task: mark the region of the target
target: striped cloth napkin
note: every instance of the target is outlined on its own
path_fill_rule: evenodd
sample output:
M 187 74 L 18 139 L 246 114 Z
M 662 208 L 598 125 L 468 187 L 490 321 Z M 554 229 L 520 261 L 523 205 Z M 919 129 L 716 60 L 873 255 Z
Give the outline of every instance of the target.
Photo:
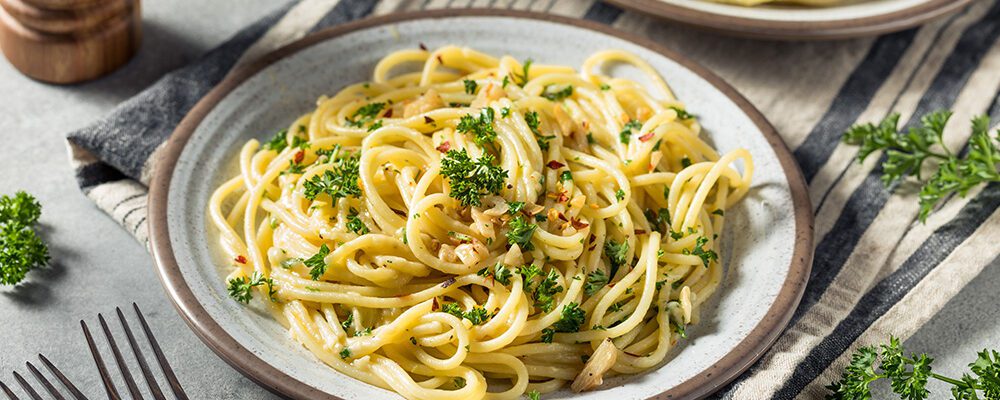
M 923 224 L 916 221 L 918 202 L 912 190 L 886 190 L 879 179 L 881 171 L 879 156 L 860 164 L 855 161 L 858 147 L 842 144 L 841 135 L 853 123 L 877 121 L 894 110 L 908 126 L 917 123 L 920 115 L 942 108 L 956 111 L 945 135 L 952 148 L 961 148 L 969 137 L 969 118 L 986 113 L 996 121 L 1000 118 L 1000 0 L 980 0 L 956 14 L 918 28 L 879 37 L 835 42 L 792 43 L 751 41 L 697 32 L 591 0 L 474 0 L 338 0 L 304 0 L 292 2 L 246 28 L 193 63 L 171 73 L 94 124 L 67 136 L 80 187 L 92 200 L 143 243 L 148 243 L 146 228 L 146 187 L 160 147 L 187 111 L 234 67 L 311 32 L 371 15 L 428 8 L 482 6 L 528 9 L 595 21 L 651 38 L 701 63 L 732 84 L 770 119 L 794 153 L 808 182 L 815 215 L 816 251 L 812 272 L 803 300 L 786 332 L 754 366 L 715 396 L 736 399 L 823 397 L 823 386 L 836 379 L 855 348 L 884 340 L 890 333 L 907 339 L 1000 253 L 1000 230 L 1000 184 L 979 188 L 963 198 L 952 198 Z

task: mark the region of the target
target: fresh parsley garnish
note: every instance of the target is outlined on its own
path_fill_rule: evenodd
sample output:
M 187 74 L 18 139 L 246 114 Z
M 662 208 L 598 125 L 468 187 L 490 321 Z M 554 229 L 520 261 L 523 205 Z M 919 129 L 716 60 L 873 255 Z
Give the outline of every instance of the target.
M 525 114 L 525 121 L 531 131 L 536 135 L 540 135 L 539 128 L 540 121 L 538 113 L 535 111 L 530 111 Z
M 481 206 L 481 197 L 490 194 L 499 194 L 509 173 L 498 166 L 493 164 L 494 158 L 491 154 L 485 154 L 479 159 L 472 160 L 464 148 L 460 150 L 449 150 L 441 162 L 441 173 L 448 178 L 450 187 L 449 195 L 460 201 L 463 206 Z
M 302 261 L 305 266 L 310 268 L 310 275 L 313 280 L 317 280 L 326 272 L 327 266 L 325 258 L 330 252 L 330 250 L 326 244 L 322 244 L 317 253 Z
M 564 182 L 573 180 L 572 174 L 571 171 L 567 170 L 561 173 L 559 177 L 559 182 Z
M 354 317 L 353 313 L 348 313 L 348 315 L 346 319 L 342 322 L 341 323 L 342 328 L 346 331 L 348 330 L 353 323 L 353 319 Z
M 348 126 L 360 128 L 377 118 L 387 104 L 383 102 L 377 102 L 375 103 L 371 103 L 361 107 L 353 113 L 351 117 L 346 119 L 345 122 Z
M 600 90 L 605 91 L 606 91 L 611 89 L 610 85 L 602 83 L 599 87 Z
M 504 107 L 500 109 L 500 114 L 502 118 L 505 118 L 509 116 L 510 114 L 510 107 Z
M 554 101 L 559 101 L 564 99 L 572 95 L 574 90 L 572 85 L 567 85 L 561 89 L 556 90 L 552 90 L 552 85 L 546 85 L 545 89 L 541 94 L 541 96 L 549 100 Z
M 519 75 L 515 74 L 514 78 L 519 81 L 517 84 L 522 87 L 528 82 L 529 78 L 529 74 L 530 68 L 534 60 L 530 59 L 526 59 L 522 67 L 522 73 Z
M 515 215 L 521 211 L 525 205 L 525 202 L 511 201 L 507 202 L 508 206 L 508 213 L 512 215 Z
M 934 360 L 926 354 L 912 354 L 907 358 L 898 338 L 890 337 L 889 342 L 877 346 L 867 346 L 859 348 L 851 357 L 850 363 L 845 369 L 839 381 L 834 382 L 827 386 L 831 392 L 826 399 L 870 399 L 872 395 L 870 389 L 871 383 L 883 379 L 888 380 L 893 392 L 908 400 L 922 400 L 928 398 L 930 392 L 925 388 L 931 378 L 950 384 L 953 398 L 963 400 L 1000 398 L 1000 352 L 993 350 L 984 350 L 978 353 L 975 361 L 969 364 L 970 373 L 965 373 L 958 379 L 945 376 L 932 372 L 931 364 Z
M 287 129 L 282 129 L 275 134 L 269 141 L 262 146 L 263 149 L 268 150 L 272 150 L 277 152 L 281 152 L 287 145 Z
M 988 182 L 1000 182 L 1000 147 L 1000 130 L 991 139 L 989 133 L 990 120 L 986 115 L 972 119 L 972 132 L 969 140 L 967 153 L 963 156 L 953 153 L 943 142 L 943 132 L 952 113 L 948 111 L 938 111 L 922 116 L 920 126 L 914 127 L 907 132 L 897 132 L 899 113 L 894 113 L 888 116 L 877 125 L 872 124 L 854 125 L 843 135 L 843 142 L 861 145 L 857 157 L 860 163 L 877 150 L 885 151 L 886 158 L 882 165 L 882 181 L 887 187 L 912 175 L 919 181 L 923 180 L 920 173 L 925 161 L 932 159 L 937 160 L 937 171 L 923 183 L 919 195 L 919 218 L 923 223 L 939 202 L 954 193 L 964 196 L 974 187 Z
M 575 302 L 570 302 L 562 308 L 561 315 L 561 319 L 552 326 L 556 332 L 578 332 L 581 326 L 583 326 L 586 316 L 586 312 Z
M 310 179 L 303 182 L 304 192 L 304 196 L 310 200 L 315 200 L 317 196 L 324 193 L 328 195 L 334 200 L 339 198 L 356 197 L 360 197 L 361 191 L 359 184 L 359 154 L 356 153 L 348 156 L 338 158 L 333 161 L 334 167 L 327 170 L 322 174 L 315 175 Z
M 247 304 L 252 298 L 252 289 L 258 286 L 267 285 L 269 298 L 273 301 L 276 293 L 276 289 L 274 289 L 274 281 L 270 278 L 264 278 L 262 274 L 258 271 L 254 271 L 250 277 L 241 277 L 230 279 L 227 287 L 229 296 L 242 303 Z
M 364 235 L 370 232 L 369 228 L 368 228 L 360 218 L 357 210 L 351 207 L 347 216 L 347 220 L 346 227 L 350 230 L 359 235 Z
M 464 89 L 466 93 L 471 95 L 475 94 L 476 91 L 478 86 L 476 81 L 467 79 L 463 79 Z
M 631 141 L 630 140 L 633 130 L 641 130 L 642 126 L 642 122 L 635 120 L 631 120 L 625 124 L 619 134 L 620 143 L 627 144 Z
M 29 271 L 48 263 L 50 258 L 47 246 L 36 233 L 33 228 L 41 214 L 41 205 L 34 197 L 23 191 L 19 191 L 12 197 L 4 195 L 0 198 L 0 284 L 13 285 L 21 282 Z
M 715 251 L 710 249 L 706 250 L 704 247 L 708 242 L 707 238 L 703 236 L 696 238 L 696 243 L 693 249 L 683 249 L 681 254 L 698 256 L 706 269 L 708 267 L 710 262 L 718 260 L 718 255 Z
M 486 107 L 480 111 L 480 115 L 476 117 L 470 114 L 463 115 L 460 120 L 456 128 L 458 132 L 467 133 L 472 134 L 474 142 L 482 146 L 496 141 L 497 135 L 493 127 L 495 113 L 492 107 Z
M 558 281 L 559 275 L 554 269 L 550 269 L 547 275 L 538 283 L 533 292 L 533 298 L 536 300 L 534 305 L 544 312 L 548 312 L 552 310 L 555 300 L 554 296 L 563 291 L 562 286 L 558 285 Z
M 588 296 L 595 294 L 603 288 L 609 282 L 609 278 L 606 272 L 601 269 L 597 269 L 587 274 L 586 281 L 584 288 L 584 293 Z
M 629 248 L 628 242 L 624 241 L 620 244 L 615 241 L 609 239 L 605 244 L 604 249 L 604 253 L 611 263 L 611 267 L 609 277 L 613 278 L 616 274 L 619 268 L 627 263 L 626 259 Z
M 531 242 L 532 235 L 537 227 L 537 225 L 533 223 L 529 223 L 523 216 L 517 215 L 508 222 L 508 230 L 505 235 L 511 245 L 516 244 L 523 250 L 529 250 L 533 249 Z
M 461 319 L 467 319 L 474 325 L 480 325 L 484 323 L 490 318 L 490 313 L 483 308 L 478 306 L 473 307 L 469 312 L 463 312 L 460 305 L 457 303 L 448 303 L 441 306 L 441 311 L 455 316 Z
M 681 120 L 685 120 L 694 118 L 694 116 L 683 109 L 675 106 L 671 106 L 667 108 L 670 109 L 674 110 L 677 114 L 677 118 Z

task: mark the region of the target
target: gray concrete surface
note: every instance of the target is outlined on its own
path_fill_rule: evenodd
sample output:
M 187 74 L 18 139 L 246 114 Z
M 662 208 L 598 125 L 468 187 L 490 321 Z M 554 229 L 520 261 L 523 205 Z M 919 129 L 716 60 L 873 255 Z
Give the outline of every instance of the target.
M 194 399 L 257 399 L 273 397 L 217 358 L 186 326 L 170 304 L 154 272 L 149 254 L 77 190 L 67 158 L 62 135 L 95 119 L 157 79 L 163 73 L 181 65 L 228 37 L 238 28 L 277 7 L 281 2 L 258 0 L 169 0 L 144 2 L 145 41 L 139 55 L 126 67 L 99 81 L 73 86 L 52 86 L 26 79 L 4 61 L 0 61 L 0 186 L 0 194 L 22 189 L 35 194 L 44 206 L 42 234 L 52 250 L 53 266 L 30 274 L 26 284 L 0 290 L 0 379 L 12 385 L 11 370 L 28 374 L 24 361 L 36 361 L 38 352 L 47 355 L 92 398 L 105 397 L 78 324 L 82 318 L 98 330 L 97 313 L 113 316 L 115 307 L 138 302 L 146 314 L 183 385 Z M 1000 347 L 1000 306 L 1000 264 L 994 263 L 907 344 L 912 350 L 932 352 L 937 359 L 935 369 L 947 374 L 962 370 L 982 347 Z M 931 386 L 937 397 L 945 395 L 941 386 Z M 880 387 L 878 398 L 890 398 L 885 387 Z M 117 321 L 111 320 L 112 331 L 120 332 Z

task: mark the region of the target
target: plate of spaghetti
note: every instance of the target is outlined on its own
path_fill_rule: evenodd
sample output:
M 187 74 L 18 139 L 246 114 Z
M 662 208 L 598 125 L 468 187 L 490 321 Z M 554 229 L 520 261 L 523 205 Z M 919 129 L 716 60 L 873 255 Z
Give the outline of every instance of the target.
M 378 17 L 315 33 L 231 74 L 189 113 L 165 148 L 151 190 L 151 244 L 163 284 L 186 322 L 218 355 L 259 384 L 283 396 L 300 399 L 457 399 L 702 397 L 714 391 L 742 372 L 770 345 L 790 319 L 808 277 L 811 258 L 811 214 L 803 181 L 788 151 L 765 119 L 727 84 L 679 55 L 596 24 L 523 12 L 448 10 Z
M 814 40 L 837 39 L 877 35 L 907 29 L 956 12 L 972 2 L 972 0 L 609 0 L 610 3 L 687 25 L 732 35 L 768 39 L 797 40 Z

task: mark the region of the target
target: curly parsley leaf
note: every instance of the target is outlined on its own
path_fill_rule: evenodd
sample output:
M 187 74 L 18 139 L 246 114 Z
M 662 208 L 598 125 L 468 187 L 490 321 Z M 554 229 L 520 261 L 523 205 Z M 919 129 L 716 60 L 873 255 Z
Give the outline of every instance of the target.
M 529 250 L 533 249 L 533 245 L 531 243 L 532 236 L 538 225 L 528 222 L 521 214 L 508 221 L 508 230 L 505 235 L 511 245 L 516 244 L 523 250 Z
M 631 120 L 625 124 L 619 134 L 620 143 L 627 144 L 630 142 L 631 134 L 635 131 L 641 130 L 642 126 L 642 122 L 635 120 Z
M 972 133 L 969 140 L 967 153 L 962 158 L 946 147 L 943 141 L 943 132 L 952 113 L 948 111 L 938 111 L 922 116 L 920 125 L 903 132 L 898 132 L 899 115 L 895 113 L 888 116 L 877 125 L 871 123 L 852 126 L 843 136 L 843 142 L 860 145 L 857 158 L 860 162 L 876 151 L 885 151 L 885 160 L 882 164 L 882 181 L 888 186 L 901 181 L 911 175 L 918 181 L 922 180 L 921 169 L 928 160 L 937 160 L 937 171 L 923 183 L 919 195 L 920 207 L 919 218 L 923 223 L 940 201 L 955 193 L 964 196 L 974 187 L 991 182 L 1000 182 L 1000 148 L 1000 131 L 991 140 L 988 130 L 990 120 L 986 115 L 972 119 Z
M 323 174 L 314 175 L 311 179 L 307 180 L 303 183 L 305 197 L 310 200 L 314 200 L 321 194 L 328 194 L 334 201 L 339 198 L 356 197 L 360 197 L 362 193 L 359 184 L 359 153 L 354 153 L 337 159 L 333 161 L 334 166 L 330 169 L 326 170 Z
M 607 257 L 611 265 L 609 277 L 613 278 L 616 274 L 619 268 L 629 262 L 626 259 L 629 248 L 628 242 L 624 241 L 620 244 L 613 240 L 608 240 L 605 244 L 604 249 L 604 253 Z
M 850 363 L 842 374 L 841 379 L 826 386 L 831 392 L 826 399 L 871 399 L 870 385 L 874 382 L 883 379 L 888 380 L 893 392 L 899 395 L 901 399 L 912 400 L 927 399 L 930 393 L 926 388 L 930 379 L 936 379 L 951 385 L 951 391 L 955 399 L 994 399 L 1000 397 L 1000 354 L 996 350 L 979 352 L 977 360 L 968 365 L 972 374 L 965 373 L 960 380 L 932 372 L 931 364 L 934 360 L 926 354 L 912 354 L 906 358 L 898 338 L 890 337 L 889 342 L 877 346 L 867 346 L 859 348 L 851 357 Z
M 601 269 L 597 269 L 587 274 L 586 281 L 584 288 L 584 291 L 587 296 L 591 296 L 601 290 L 609 282 L 609 278 L 606 272 Z
M 585 322 L 586 312 L 575 302 L 570 302 L 562 308 L 560 320 L 552 325 L 556 332 L 578 332 Z
M 34 197 L 24 191 L 19 191 L 12 197 L 5 195 L 0 198 L 0 284 L 13 285 L 23 280 L 28 272 L 36 268 L 47 264 L 50 258 L 47 246 L 32 228 L 37 221 L 41 214 L 41 206 Z
M 326 272 L 327 266 L 325 258 L 330 253 L 330 249 L 326 244 L 322 244 L 317 253 L 302 261 L 305 266 L 310 268 L 310 275 L 313 280 L 317 280 Z
M 345 124 L 349 126 L 358 128 L 362 127 L 376 119 L 386 106 L 386 103 L 382 102 L 378 102 L 374 103 L 371 103 L 361 107 L 352 114 L 353 115 L 345 120 Z
M 706 237 L 702 236 L 697 238 L 693 249 L 683 249 L 681 254 L 688 255 L 694 255 L 700 258 L 705 268 L 709 266 L 711 261 L 718 261 L 718 254 L 713 250 L 703 248 L 709 242 Z
M 494 129 L 493 125 L 495 117 L 495 112 L 492 107 L 487 107 L 481 110 L 478 117 L 468 114 L 461 117 L 456 129 L 459 132 L 472 134 L 474 142 L 481 146 L 484 146 L 497 140 L 497 135 Z
M 499 194 L 509 173 L 493 163 L 494 159 L 491 154 L 485 154 L 480 158 L 473 161 L 464 148 L 460 150 L 449 150 L 441 161 L 441 173 L 448 178 L 450 187 L 449 195 L 460 201 L 463 206 L 481 206 L 481 197 L 490 194 Z
M 560 101 L 568 97 L 572 96 L 574 90 L 572 85 L 567 85 L 560 89 L 555 89 L 551 88 L 556 85 L 546 85 L 545 90 L 541 93 L 541 97 L 545 98 L 552 101 Z
M 247 304 L 252 298 L 252 288 L 260 286 L 267 285 L 269 298 L 273 301 L 276 301 L 274 297 L 277 291 L 274 288 L 274 281 L 270 278 L 264 278 L 262 274 L 258 271 L 254 271 L 251 277 L 241 277 L 230 279 L 227 288 L 229 296 L 242 303 Z
M 464 79 L 463 82 L 465 93 L 472 95 L 476 93 L 478 86 L 477 82 L 474 80 Z

